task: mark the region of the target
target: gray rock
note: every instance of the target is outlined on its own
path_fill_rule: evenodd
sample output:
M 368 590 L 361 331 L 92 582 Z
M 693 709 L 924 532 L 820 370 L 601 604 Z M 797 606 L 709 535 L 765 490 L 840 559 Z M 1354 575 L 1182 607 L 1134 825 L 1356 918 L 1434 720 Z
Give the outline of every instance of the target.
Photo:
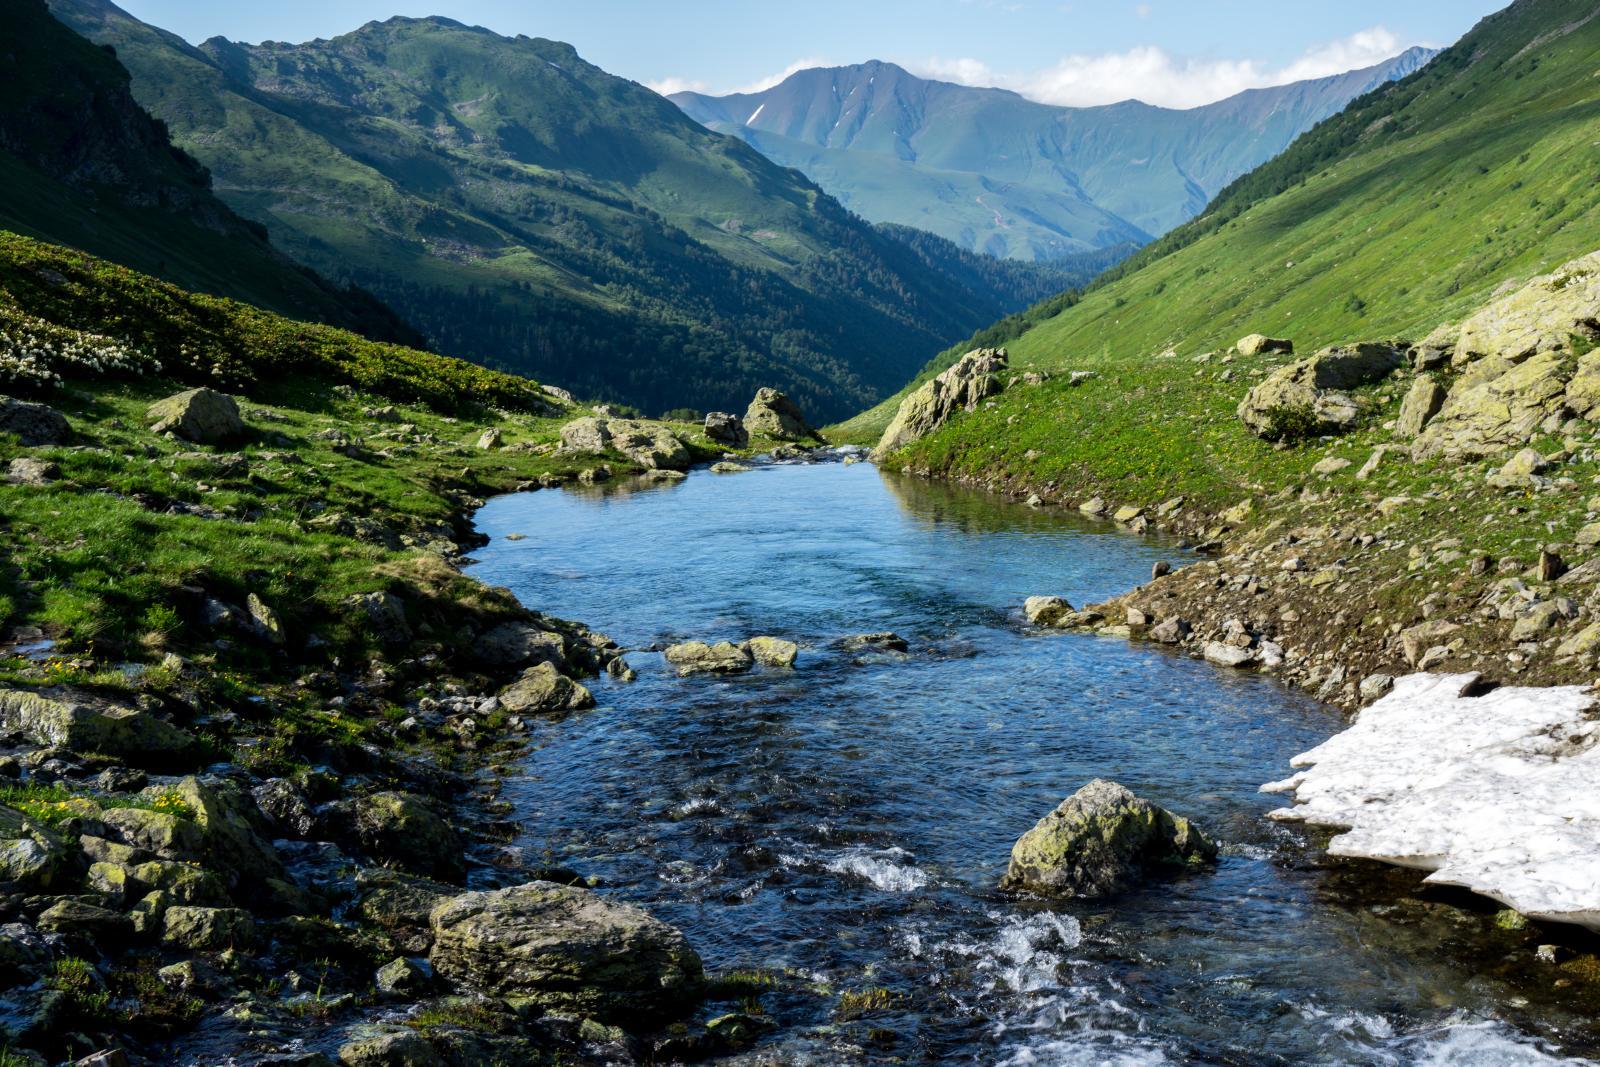
M 752 400 L 744 416 L 743 423 L 748 433 L 775 439 L 796 441 L 821 438 L 807 422 L 801 409 L 782 392 L 769 388 L 761 388 Z
M 1141 799 L 1116 782 L 1096 778 L 1066 800 L 1016 841 L 1001 888 L 1092 900 L 1124 892 L 1150 873 L 1197 868 L 1217 858 L 1216 845 L 1188 820 Z
M 745 643 L 747 649 L 756 662 L 764 666 L 780 668 L 793 668 L 797 660 L 798 646 L 795 642 L 769 636 L 756 636 Z
M 439 904 L 430 915 L 434 943 L 429 958 L 439 975 L 467 989 L 493 996 L 528 998 L 550 1011 L 570 1012 L 606 1021 L 636 1021 L 672 1016 L 686 1008 L 697 994 L 703 977 L 701 961 L 680 932 L 633 906 L 611 903 L 584 889 L 538 881 L 506 889 L 463 894 Z
M 150 406 L 145 416 L 152 421 L 151 432 L 158 434 L 170 432 L 189 441 L 202 444 L 219 444 L 242 436 L 247 429 L 234 399 L 228 395 L 203 387 L 170 396 Z
M 901 403 L 873 452 L 874 456 L 881 457 L 935 431 L 959 411 L 972 411 L 983 400 L 1004 389 L 1000 376 L 1008 367 L 1008 358 L 1005 349 L 976 349 L 965 354 L 953 365 L 909 394 Z
M 616 451 L 647 469 L 685 470 L 691 464 L 691 457 L 686 447 L 664 424 L 645 421 L 590 416 L 574 420 L 561 427 L 561 451 L 569 453 L 585 453 L 602 454 L 609 451 Z
M 308 800 L 302 790 L 292 782 L 283 778 L 273 778 L 259 784 L 252 791 L 252 796 L 261 812 L 284 837 L 305 839 L 311 835 L 316 825 L 316 817 Z
M 498 428 L 490 427 L 483 431 L 475 443 L 477 449 L 487 451 L 499 448 L 503 442 L 503 434 Z
M 489 666 L 503 669 L 525 667 L 547 662 L 563 668 L 567 665 L 564 640 L 561 635 L 526 622 L 508 622 L 495 627 L 482 634 L 474 644 L 472 651 L 476 659 Z
M 413 635 L 406 618 L 405 603 L 397 596 L 384 590 L 351 596 L 347 602 L 376 638 L 385 645 L 399 645 L 410 641 Z
M 543 713 L 592 707 L 595 703 L 590 689 L 561 674 L 554 664 L 545 661 L 527 669 L 515 682 L 500 691 L 498 698 L 502 706 L 513 713 Z
M 393 995 L 413 996 L 426 990 L 433 980 L 432 967 L 424 961 L 405 957 L 397 957 L 378 969 L 375 976 L 375 987 L 381 992 Z
M 250 914 L 242 909 L 187 906 L 180 905 L 167 908 L 165 912 L 162 940 L 167 944 L 198 951 L 218 951 L 230 948 L 246 948 L 254 939 L 254 922 Z
M 848 650 L 878 650 L 904 653 L 909 650 L 909 643 L 896 633 L 886 631 L 849 636 L 843 639 L 842 644 Z
M 1236 344 L 1235 348 L 1238 354 L 1247 357 L 1271 353 L 1293 353 L 1293 342 L 1288 339 L 1270 338 L 1258 333 L 1243 336 Z
M 71 436 L 70 424 L 62 414 L 47 405 L 23 401 L 0 395 L 0 433 L 15 435 L 23 447 L 40 447 L 64 444 Z
M 1028 597 L 1024 604 L 1024 614 L 1028 621 L 1036 626 L 1055 627 L 1076 610 L 1066 599 L 1059 596 L 1049 595 Z
M 446 1067 L 447 1061 L 428 1040 L 415 1030 L 407 1029 L 401 1031 L 356 1039 L 341 1046 L 338 1052 L 339 1063 L 345 1067 Z
M 156 769 L 179 767 L 192 758 L 197 746 L 193 736 L 150 713 L 66 688 L 40 690 L 0 689 L 0 727 L 16 732 L 41 745 L 114 756 L 134 765 Z
M 749 441 L 749 434 L 745 427 L 742 419 L 736 414 L 720 412 L 707 413 L 704 423 L 704 432 L 709 440 L 736 448 L 745 448 Z
M 1203 650 L 1204 659 L 1215 665 L 1233 668 L 1242 668 L 1253 664 L 1258 658 L 1256 650 L 1222 642 L 1212 641 L 1206 643 Z
M 1167 644 L 1178 644 L 1186 640 L 1192 631 L 1191 626 L 1185 619 L 1174 617 L 1163 620 L 1150 628 L 1147 634 L 1150 640 Z
M 1363 343 L 1325 348 L 1313 356 L 1278 369 L 1250 391 L 1237 409 L 1238 416 L 1255 435 L 1272 440 L 1342 431 L 1355 423 L 1359 407 L 1345 391 L 1378 381 L 1403 365 L 1405 359 L 1399 348 L 1386 344 Z
M 749 670 L 753 666 L 754 658 L 750 651 L 733 643 L 724 641 L 713 645 L 703 642 L 693 641 L 673 645 L 667 648 L 664 653 L 666 660 L 676 668 L 678 675 L 683 677 L 704 673 L 724 674 L 739 673 Z
M 16 457 L 11 460 L 7 467 L 6 480 L 13 484 L 39 487 L 48 485 L 60 478 L 61 470 L 58 464 L 52 461 L 36 457 Z
M 1395 435 L 1405 438 L 1414 438 L 1420 435 L 1430 420 L 1440 411 L 1448 394 L 1446 389 L 1430 374 L 1421 374 L 1416 379 L 1404 398 L 1396 423 Z
M 0 883 L 11 883 L 29 891 L 57 890 L 82 868 L 77 853 L 66 840 L 45 826 L 10 807 L 0 806 Z
M 281 647 L 285 642 L 285 632 L 280 618 L 274 609 L 267 604 L 256 594 L 252 592 L 247 596 L 246 609 L 251 621 L 251 630 L 267 643 Z
M 354 802 L 352 814 L 355 832 L 363 849 L 370 855 L 418 874 L 450 880 L 459 879 L 465 868 L 464 847 L 459 835 L 420 798 L 404 792 L 386 791 L 359 798 Z
M 72 897 L 64 897 L 57 900 L 39 915 L 37 925 L 43 931 L 84 937 L 96 942 L 112 942 L 124 940 L 133 934 L 132 925 L 127 917 L 116 911 L 90 904 Z

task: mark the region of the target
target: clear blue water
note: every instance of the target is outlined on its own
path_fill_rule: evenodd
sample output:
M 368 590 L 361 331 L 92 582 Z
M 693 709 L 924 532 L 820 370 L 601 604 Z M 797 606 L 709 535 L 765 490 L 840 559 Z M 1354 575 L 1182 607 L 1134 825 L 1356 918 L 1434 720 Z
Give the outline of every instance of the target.
M 1338 714 L 1263 677 L 1221 671 L 1161 648 L 1090 636 L 1030 631 L 1019 614 L 1025 596 L 1053 592 L 1083 604 L 1139 583 L 1156 559 L 1182 560 L 1175 546 L 961 491 L 883 476 L 869 464 L 776 465 L 733 476 L 697 472 L 678 486 L 537 492 L 493 499 L 476 518 L 493 543 L 477 553 L 476 577 L 512 588 L 527 605 L 590 624 L 628 647 L 637 682 L 596 682 L 597 709 L 537 723 L 532 751 L 505 791 L 526 831 L 518 846 L 529 858 L 571 866 L 684 930 L 711 968 L 784 970 L 813 987 L 812 995 L 768 994 L 779 1028 L 740 1063 L 1220 1064 L 1528 1064 L 1596 1050 L 1592 1005 L 1567 1004 L 1548 978 L 1504 958 L 1521 943 L 1495 934 L 1480 915 L 1417 896 L 1413 877 L 1324 861 L 1313 843 L 1262 818 L 1275 803 L 1255 790 L 1340 726 Z M 1194 818 L 1227 844 L 1218 868 L 1105 903 L 1019 901 L 995 891 L 1013 840 L 1065 797 L 1098 775 Z M 800 643 L 798 668 L 726 678 L 677 678 L 651 648 L 682 639 L 738 640 L 764 633 Z M 839 992 L 889 989 L 895 1006 L 857 1021 L 834 1018 Z M 911 641 L 910 655 L 846 652 L 842 636 L 891 629 Z

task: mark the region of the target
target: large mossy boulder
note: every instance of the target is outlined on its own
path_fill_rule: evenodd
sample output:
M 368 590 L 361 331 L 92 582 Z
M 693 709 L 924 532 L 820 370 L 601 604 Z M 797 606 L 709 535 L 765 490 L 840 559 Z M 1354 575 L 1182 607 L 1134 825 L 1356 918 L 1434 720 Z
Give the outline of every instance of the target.
M 710 441 L 734 448 L 745 448 L 749 442 L 749 434 L 745 427 L 742 419 L 736 414 L 721 412 L 711 412 L 706 415 L 703 426 L 706 436 Z
M 1001 888 L 1092 900 L 1124 892 L 1152 874 L 1195 868 L 1215 860 L 1217 846 L 1192 822 L 1138 797 L 1117 782 L 1096 778 L 1064 801 L 1016 842 Z
M 146 769 L 173 769 L 192 764 L 198 750 L 195 737 L 149 712 L 117 704 L 68 688 L 41 690 L 0 689 L 0 727 L 19 733 L 36 744 L 67 749 L 74 752 L 105 754 Z
M 1568 356 L 1558 351 L 1544 351 L 1515 363 L 1501 356 L 1487 357 L 1471 363 L 1453 385 L 1440 408 L 1414 441 L 1414 458 L 1476 458 L 1492 455 L 1526 443 L 1541 432 L 1553 432 L 1570 417 L 1566 396 L 1570 373 Z
M 702 962 L 678 930 L 629 905 L 612 903 L 585 889 L 538 881 L 496 891 L 467 893 L 440 903 L 430 915 L 434 943 L 429 958 L 440 976 L 467 990 L 508 998 L 528 998 L 550 1011 L 571 1013 L 607 1021 L 631 1023 L 674 1016 L 692 1005 L 703 979 Z
M 1005 349 L 976 349 L 965 354 L 953 365 L 905 397 L 872 453 L 880 458 L 938 429 L 958 411 L 973 411 L 981 401 L 1003 390 L 1000 374 L 1009 366 Z
M 1515 363 L 1541 352 L 1570 350 L 1574 335 L 1600 340 L 1600 250 L 1568 262 L 1549 274 L 1536 277 L 1514 292 L 1491 301 L 1461 324 L 1451 362 L 1461 367 L 1478 359 L 1499 357 Z
M 157 434 L 170 433 L 194 443 L 212 445 L 225 443 L 237 439 L 245 433 L 246 426 L 232 397 L 208 388 L 201 387 L 167 397 L 150 406 L 145 416 L 152 422 L 151 431 Z
M 1360 408 L 1347 390 L 1377 382 L 1401 367 L 1405 361 L 1402 351 L 1393 345 L 1381 343 L 1363 343 L 1325 348 L 1315 355 L 1279 368 L 1251 390 L 1237 408 L 1238 416 L 1252 433 L 1272 441 L 1339 432 L 1350 428 L 1357 420 Z
M 743 418 L 744 427 L 748 433 L 775 439 L 793 441 L 820 439 L 820 435 L 808 424 L 800 407 L 785 394 L 773 388 L 760 388 L 752 400 Z
M 61 413 L 45 404 L 24 401 L 0 395 L 0 433 L 15 435 L 24 447 L 38 447 L 64 444 L 69 438 L 72 432 L 68 421 Z
M 58 890 L 81 870 L 81 855 L 64 838 L 18 810 L 0 804 L 0 885 L 8 884 L 30 891 Z

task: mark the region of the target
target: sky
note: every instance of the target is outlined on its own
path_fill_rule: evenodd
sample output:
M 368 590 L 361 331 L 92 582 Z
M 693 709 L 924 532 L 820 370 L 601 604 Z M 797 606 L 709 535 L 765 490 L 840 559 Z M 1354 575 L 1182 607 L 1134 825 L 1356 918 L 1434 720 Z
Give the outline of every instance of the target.
M 687 89 L 716 93 L 765 89 L 796 69 L 878 59 L 896 62 L 918 74 L 966 84 L 1005 87 L 1042 102 L 1083 106 L 1134 98 L 1169 107 L 1194 107 L 1247 89 L 1334 74 L 1375 63 L 1414 45 L 1446 46 L 1507 0 L 810 0 L 804 3 L 744 0 L 279 0 L 261 4 L 219 3 L 214 0 L 118 0 L 130 14 L 196 42 L 219 35 L 238 41 L 299 41 L 339 34 L 390 15 L 443 15 L 509 35 L 524 34 L 566 41 L 599 67 L 666 92 Z

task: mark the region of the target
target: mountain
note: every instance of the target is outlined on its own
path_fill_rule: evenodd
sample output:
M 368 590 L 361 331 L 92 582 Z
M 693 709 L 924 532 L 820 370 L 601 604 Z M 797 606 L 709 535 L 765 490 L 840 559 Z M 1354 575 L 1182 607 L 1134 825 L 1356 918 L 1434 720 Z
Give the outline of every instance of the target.
M 235 210 L 266 225 L 276 241 L 304 264 L 377 292 L 443 352 L 556 381 L 581 393 L 658 410 L 689 406 L 742 407 L 759 385 L 780 385 L 820 417 L 838 417 L 885 396 L 937 350 L 986 321 L 1066 285 L 1061 274 L 1017 271 L 919 250 L 851 215 L 799 173 L 776 165 L 736 139 L 708 131 L 657 94 L 584 62 L 568 44 L 524 37 L 509 38 L 442 18 L 387 20 L 330 40 L 250 46 L 213 38 L 196 49 L 100 0 L 52 0 L 56 15 L 94 41 L 114 46 L 133 73 L 133 92 L 214 175 L 218 192 Z
M 1224 185 L 1282 151 L 1300 134 L 1382 83 L 1404 77 L 1427 62 L 1433 51 L 1416 47 L 1382 64 L 1337 76 L 1243 93 L 1203 107 L 1177 111 L 1132 100 L 1104 107 L 1072 108 L 1035 103 L 1013 92 L 926 80 L 885 62 L 803 70 L 764 92 L 714 97 L 689 92 L 670 96 L 687 114 L 713 129 L 739 136 L 777 162 L 800 169 L 850 209 L 870 219 L 928 229 L 970 248 L 1013 258 L 1047 260 L 1072 251 L 1147 240 L 1194 216 Z
M 931 363 L 919 380 L 943 368 L 973 344 L 1008 345 L 1014 363 L 1043 370 L 1088 369 L 1117 386 L 1094 402 L 1039 407 L 1007 428 L 1008 404 L 967 417 L 912 450 L 950 470 L 1030 469 L 1019 454 L 1034 446 L 1037 464 L 1077 483 L 1115 485 L 1119 495 L 1162 499 L 1180 493 L 1217 501 L 1238 497 L 1240 486 L 1304 475 L 1299 457 L 1254 443 L 1231 412 L 1263 368 L 1216 363 L 1238 338 L 1255 332 L 1291 338 L 1298 353 L 1362 339 L 1422 339 L 1444 323 L 1459 321 L 1497 294 L 1600 247 L 1600 186 L 1594 179 L 1596 133 L 1600 126 L 1600 7 L 1563 0 L 1518 0 L 1409 77 L 1381 86 L 1299 139 L 1289 150 L 1224 189 L 1205 211 L 1077 292 L 1065 294 L 984 330 Z M 896 406 L 892 400 L 848 423 L 848 432 L 866 440 L 881 431 Z M 1066 437 L 1051 421 L 1071 420 Z
M 53 19 L 41 0 L 13 0 L 0 8 L 0 49 L 7 61 L 7 76 L 0 84 L 0 182 L 7 192 L 0 200 L 0 228 L 72 245 L 201 291 L 233 297 L 301 318 L 348 326 L 385 339 L 413 337 L 387 309 L 364 293 L 335 287 L 272 248 L 262 227 L 240 218 L 212 193 L 208 173 L 195 160 L 171 144 L 165 127 L 138 106 L 129 90 L 129 77 L 112 50 L 97 48 Z

